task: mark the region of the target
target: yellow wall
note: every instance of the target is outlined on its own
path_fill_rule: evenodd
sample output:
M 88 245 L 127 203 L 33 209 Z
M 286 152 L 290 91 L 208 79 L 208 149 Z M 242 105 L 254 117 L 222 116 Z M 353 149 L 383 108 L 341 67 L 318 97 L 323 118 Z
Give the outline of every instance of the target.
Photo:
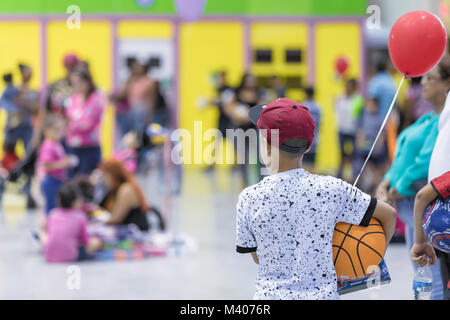
M 355 23 L 322 23 L 317 25 L 315 30 L 316 48 L 315 52 L 316 90 L 316 100 L 322 105 L 322 122 L 320 126 L 320 142 L 318 146 L 317 163 L 319 170 L 329 171 L 331 169 L 337 169 L 340 159 L 337 131 L 337 127 L 335 121 L 334 104 L 334 100 L 339 94 L 343 93 L 343 83 L 335 77 L 334 65 L 336 57 L 343 55 L 347 56 L 350 62 L 349 76 L 359 78 L 360 74 L 361 58 L 361 31 L 359 25 Z
M 81 21 L 81 29 L 68 29 L 65 21 L 48 22 L 47 33 L 47 58 L 48 70 L 47 79 L 50 83 L 64 76 L 64 69 L 62 64 L 62 60 L 65 54 L 71 52 L 78 54 L 80 58 L 89 62 L 92 75 L 98 87 L 108 91 L 112 88 L 112 50 L 111 27 L 110 22 L 98 21 Z
M 308 66 L 307 56 L 308 36 L 308 28 L 306 24 L 298 23 L 254 23 L 251 27 L 251 49 L 272 49 L 272 64 L 262 63 L 253 63 L 251 69 L 253 74 L 257 76 L 270 76 L 274 75 L 285 76 L 301 76 L 304 85 L 306 85 Z M 301 64 L 285 63 L 285 53 L 287 49 L 302 49 L 302 60 Z M 295 100 L 302 100 L 304 95 L 302 91 L 298 89 L 292 89 L 285 92 L 288 97 Z
M 164 39 L 171 38 L 173 35 L 173 26 L 171 22 L 155 21 L 148 22 L 144 21 L 127 21 L 125 20 L 118 23 L 117 32 L 119 38 L 141 38 Z
M 48 22 L 47 31 L 47 65 L 48 67 L 47 80 L 50 83 L 64 76 L 65 72 L 63 66 L 62 61 L 65 54 L 70 52 L 75 53 L 83 60 L 88 61 L 93 78 L 99 89 L 108 94 L 111 89 L 113 84 L 112 73 L 112 48 L 111 25 L 109 22 L 99 21 L 81 21 L 81 29 L 68 29 L 65 21 Z M 113 145 L 114 113 L 112 106 L 108 106 L 105 111 L 103 119 L 102 132 L 102 154 L 104 158 L 108 158 L 111 154 Z
M 225 70 L 231 85 L 235 85 L 239 82 L 244 70 L 243 26 L 239 23 L 231 22 L 201 22 L 193 24 L 182 24 L 180 31 L 180 100 L 179 123 L 180 127 L 189 130 L 194 137 L 194 120 L 201 120 L 203 132 L 208 129 L 217 128 L 218 110 L 212 107 L 201 111 L 197 104 L 198 98 L 213 98 L 215 94 L 215 89 L 211 80 L 213 73 Z M 191 155 L 193 161 L 194 147 L 194 141 L 192 141 Z M 204 142 L 203 147 L 210 143 Z
M 2 77 L 4 73 L 12 73 L 14 82 L 17 86 L 20 82 L 20 73 L 18 67 L 18 63 L 23 63 L 29 65 L 33 71 L 33 75 L 31 85 L 32 89 L 39 89 L 41 84 L 41 53 L 40 26 L 40 22 L 17 22 L 9 21 L 7 22 L 0 22 L 0 49 L 0 74 Z M 7 116 L 5 110 L 0 110 L 0 158 L 3 158 L 3 152 L 4 128 Z M 0 80 L 0 92 L 2 92 L 5 86 L 2 78 Z
M 15 85 L 20 83 L 20 73 L 17 65 L 22 62 L 31 66 L 33 70 L 33 76 L 31 84 L 32 88 L 36 89 L 40 88 L 41 72 L 40 24 L 39 22 L 0 22 L 0 75 L 12 71 Z M 1 78 L 0 90 L 4 90 L 4 83 Z

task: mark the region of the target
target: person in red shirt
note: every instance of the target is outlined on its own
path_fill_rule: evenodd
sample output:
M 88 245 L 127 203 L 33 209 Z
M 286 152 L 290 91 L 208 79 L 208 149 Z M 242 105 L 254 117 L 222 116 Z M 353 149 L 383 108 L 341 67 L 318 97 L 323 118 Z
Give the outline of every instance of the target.
M 17 164 L 19 160 L 19 158 L 16 154 L 14 149 L 14 145 L 10 143 L 6 142 L 4 146 L 4 155 L 2 160 L 1 161 L 1 167 L 2 175 L 3 173 L 7 175 L 14 169 Z
M 450 283 L 449 279 L 450 271 L 450 253 L 448 253 L 435 249 L 428 239 L 422 227 L 422 221 L 425 212 L 429 204 L 438 198 L 444 200 L 450 198 L 450 171 L 447 171 L 446 173 L 432 180 L 430 184 L 427 185 L 418 192 L 415 198 L 414 209 L 415 237 L 414 243 L 411 249 L 410 254 L 413 261 L 421 267 L 427 264 L 434 265 L 437 260 L 436 250 L 440 258 L 440 263 L 441 271 L 444 287 L 444 298 L 448 300 L 450 299 Z

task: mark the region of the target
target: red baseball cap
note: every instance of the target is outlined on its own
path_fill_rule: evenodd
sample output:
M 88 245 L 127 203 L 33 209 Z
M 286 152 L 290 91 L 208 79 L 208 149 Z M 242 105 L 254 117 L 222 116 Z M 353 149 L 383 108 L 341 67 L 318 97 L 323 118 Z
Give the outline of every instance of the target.
M 271 144 L 271 130 L 278 129 L 279 135 L 279 149 L 287 152 L 296 153 L 305 152 L 311 145 L 314 139 L 315 123 L 307 107 L 295 101 L 285 98 L 280 98 L 266 106 L 262 105 L 256 106 L 249 110 L 249 116 L 251 121 L 257 126 L 259 130 L 263 129 L 267 129 L 267 141 Z M 287 140 L 296 138 L 304 139 L 308 141 L 308 146 L 304 147 L 291 146 L 283 143 Z

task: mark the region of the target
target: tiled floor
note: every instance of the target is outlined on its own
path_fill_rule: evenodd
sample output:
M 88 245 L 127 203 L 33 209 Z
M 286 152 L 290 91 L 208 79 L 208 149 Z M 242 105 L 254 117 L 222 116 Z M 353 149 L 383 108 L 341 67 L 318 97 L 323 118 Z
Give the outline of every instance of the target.
M 253 284 L 256 273 L 256 266 L 249 256 L 236 254 L 234 250 L 235 224 L 235 205 L 240 186 L 237 177 L 224 170 L 220 170 L 214 174 L 205 174 L 195 171 L 186 173 L 182 194 L 172 201 L 172 218 L 179 216 L 179 229 L 196 239 L 198 251 L 180 256 L 153 258 L 142 261 L 120 262 L 92 262 L 78 264 L 80 271 L 80 290 L 68 290 L 70 279 L 69 265 L 48 265 L 32 245 L 28 231 L 36 226 L 38 213 L 29 212 L 22 215 L 1 213 L 0 218 L 0 299 L 251 299 L 253 294 Z M 412 268 L 409 262 L 407 252 L 403 245 L 393 245 L 387 250 L 386 259 L 392 278 L 392 283 L 383 287 L 345 295 L 342 299 L 409 299 L 413 296 L 411 290 Z M 140 180 L 150 200 L 159 206 L 164 203 L 156 177 L 151 176 Z

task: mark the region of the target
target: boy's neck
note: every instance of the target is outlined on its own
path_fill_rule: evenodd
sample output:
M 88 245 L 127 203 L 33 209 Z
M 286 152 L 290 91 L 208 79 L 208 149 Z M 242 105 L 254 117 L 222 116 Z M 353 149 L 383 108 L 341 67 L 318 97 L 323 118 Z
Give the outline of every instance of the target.
M 299 160 L 295 161 L 296 160 L 291 160 L 285 161 L 280 159 L 278 169 L 273 171 L 272 170 L 272 174 L 280 173 L 283 172 L 302 168 L 302 161 L 303 157 L 302 156 Z

